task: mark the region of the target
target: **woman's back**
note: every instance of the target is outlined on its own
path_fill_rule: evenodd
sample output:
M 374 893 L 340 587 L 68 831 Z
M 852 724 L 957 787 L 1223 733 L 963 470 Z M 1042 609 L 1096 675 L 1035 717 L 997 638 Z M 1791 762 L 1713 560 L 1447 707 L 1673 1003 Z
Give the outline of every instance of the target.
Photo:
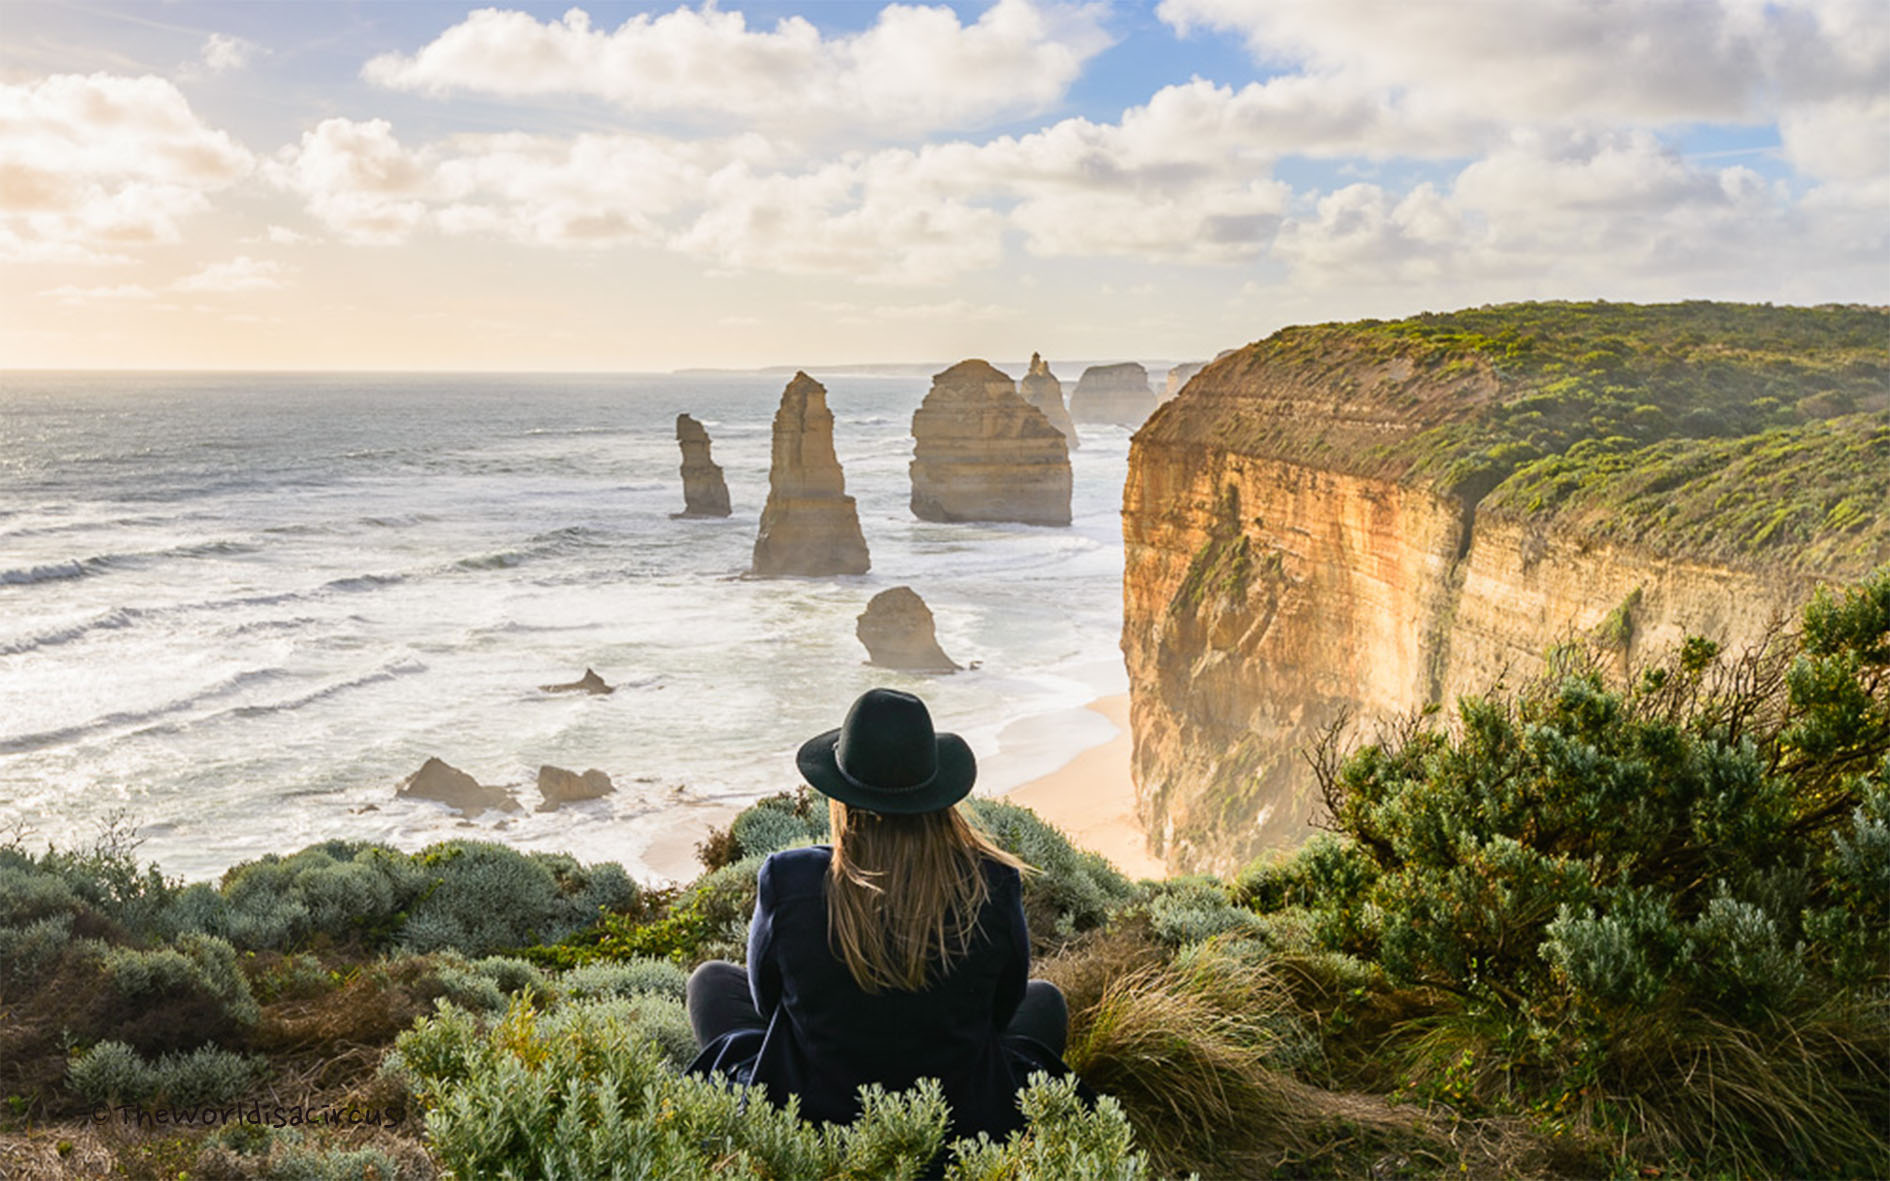
M 1065 1072 L 1059 1057 L 1068 1018 L 1060 995 L 1048 982 L 1028 980 L 1029 942 L 1021 898 L 1019 862 L 973 829 L 954 806 L 969 790 L 976 768 L 968 747 L 956 735 L 934 733 L 924 705 L 909 694 L 874 689 L 855 703 L 845 726 L 804 743 L 797 762 L 805 778 L 829 796 L 833 845 L 782 851 L 767 858 L 760 870 L 745 971 L 717 961 L 701 966 L 690 981 L 690 1013 L 703 1050 L 691 1068 L 766 1087 L 775 1102 L 798 1095 L 804 1116 L 828 1122 L 849 1122 L 859 1114 L 858 1090 L 869 1083 L 900 1091 L 923 1077 L 938 1078 L 952 1111 L 952 1135 L 1003 1134 L 1023 1123 L 1014 1096 L 1031 1071 Z

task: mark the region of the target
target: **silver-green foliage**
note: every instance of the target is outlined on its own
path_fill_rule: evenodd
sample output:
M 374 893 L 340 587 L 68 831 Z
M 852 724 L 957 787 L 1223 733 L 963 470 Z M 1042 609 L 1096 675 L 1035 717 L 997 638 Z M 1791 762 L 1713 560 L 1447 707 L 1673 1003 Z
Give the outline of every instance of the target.
M 1027 808 L 993 799 L 972 798 L 964 805 L 977 825 L 1000 846 L 1039 871 L 1026 876 L 1024 886 L 1025 905 L 1034 920 L 1047 915 L 1054 930 L 1032 934 L 1068 936 L 1104 925 L 1110 914 L 1133 899 L 1136 888 L 1104 858 L 1094 853 L 1076 849 L 1061 832 L 1046 823 Z
M 573 999 L 634 996 L 640 994 L 667 996 L 679 1001 L 684 998 L 687 978 L 681 969 L 669 960 L 638 956 L 629 960 L 596 962 L 568 970 L 557 978 L 556 987 L 564 997 Z
M 168 1053 L 154 1061 L 146 1060 L 125 1043 L 105 1040 L 73 1058 L 68 1067 L 68 1083 L 77 1094 L 93 1104 L 163 1102 L 179 1107 L 224 1103 L 239 1097 L 261 1071 L 262 1059 L 206 1046 L 184 1053 Z
M 178 936 L 173 946 L 147 950 L 116 948 L 103 953 L 102 971 L 108 987 L 129 1002 L 152 1002 L 159 998 L 198 991 L 216 998 L 234 1021 L 245 1026 L 256 1023 L 261 1011 L 238 964 L 235 949 L 222 938 L 189 932 Z
M 407 1086 L 425 1107 L 428 1143 L 441 1164 L 460 1176 L 662 1176 L 916 1178 L 946 1147 L 948 1112 L 936 1084 L 929 1081 L 898 1095 L 867 1088 L 860 1120 L 846 1127 L 817 1127 L 800 1119 L 796 1099 L 777 1107 L 762 1096 L 676 1072 L 677 1056 L 652 1037 L 652 1005 L 680 1012 L 673 1000 L 645 996 L 632 1000 L 569 1004 L 543 1016 L 521 1002 L 490 1028 L 449 1004 L 402 1036 L 384 1069 Z M 1001 1146 L 983 1138 L 951 1145 L 950 1178 L 1088 1177 L 1133 1179 L 1146 1171 L 1122 1112 L 1108 1101 L 1089 1111 L 1075 1097 L 1073 1082 L 1036 1077 L 1021 1099 L 1030 1126 Z

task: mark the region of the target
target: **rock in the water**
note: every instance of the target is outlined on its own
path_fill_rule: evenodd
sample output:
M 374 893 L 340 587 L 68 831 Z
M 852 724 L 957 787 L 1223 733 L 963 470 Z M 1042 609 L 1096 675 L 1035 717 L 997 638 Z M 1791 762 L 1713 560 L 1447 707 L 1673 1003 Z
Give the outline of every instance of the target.
M 1038 353 L 1033 353 L 1027 374 L 1019 384 L 1019 392 L 1026 402 L 1038 408 L 1045 416 L 1065 437 L 1070 450 L 1077 450 L 1080 445 L 1075 425 L 1064 402 L 1061 384 Z
M 686 413 L 680 413 L 676 420 L 676 433 L 682 454 L 681 474 L 684 488 L 685 511 L 671 515 L 676 518 L 711 517 L 728 517 L 731 511 L 729 496 L 722 468 L 711 460 L 711 441 L 703 425 Z
M 1079 422 L 1114 423 L 1138 428 L 1155 407 L 1156 401 L 1150 387 L 1146 369 L 1136 361 L 1117 364 L 1092 366 L 1084 371 L 1071 397 L 1071 415 Z
M 875 595 L 857 620 L 856 635 L 868 650 L 869 662 L 875 665 L 909 671 L 951 673 L 962 667 L 949 659 L 937 643 L 933 616 L 919 595 L 908 587 L 898 586 Z
M 1043 413 L 1023 400 L 1009 377 L 982 360 L 966 360 L 935 376 L 933 386 L 913 418 L 914 458 L 911 464 L 911 509 L 918 518 L 935 521 L 1004 521 L 1051 525 L 1070 524 L 1071 477 L 1067 441 Z
M 1160 402 L 1165 402 L 1175 397 L 1186 383 L 1205 366 L 1206 362 L 1188 362 L 1173 366 L 1167 373 L 1165 386 L 1160 397 Z
M 599 695 L 614 694 L 615 688 L 605 683 L 603 679 L 591 669 L 587 667 L 582 677 L 576 681 L 567 683 L 540 685 L 541 691 L 552 692 L 582 692 Z
M 510 793 L 502 788 L 479 785 L 472 776 L 445 763 L 437 757 L 429 757 L 419 770 L 402 782 L 397 791 L 397 798 L 419 798 L 445 803 L 468 817 L 489 809 L 516 811 L 520 807 Z
M 571 771 L 550 765 L 541 765 L 538 777 L 538 786 L 542 799 L 537 811 L 549 811 L 567 803 L 599 798 L 614 792 L 614 786 L 606 773 L 597 769 L 588 769 L 580 775 Z
M 870 556 L 860 528 L 854 499 L 844 493 L 844 476 L 833 447 L 833 415 L 826 405 L 826 389 L 802 371 L 797 373 L 785 389 L 773 423 L 770 489 L 754 548 L 751 573 L 758 576 L 816 576 L 865 573 L 870 567 Z

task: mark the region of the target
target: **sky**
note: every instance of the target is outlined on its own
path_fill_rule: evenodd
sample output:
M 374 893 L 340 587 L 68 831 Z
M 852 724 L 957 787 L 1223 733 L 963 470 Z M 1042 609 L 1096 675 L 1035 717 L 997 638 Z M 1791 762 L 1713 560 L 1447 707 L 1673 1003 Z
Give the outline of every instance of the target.
M 506 4 L 0 0 L 0 367 L 659 371 L 677 367 L 1013 358 L 1203 359 L 1292 323 L 1394 316 L 1527 298 L 1890 303 L 1890 5 L 1883 0 L 1017 0 L 939 5 L 830 0 L 703 4 Z

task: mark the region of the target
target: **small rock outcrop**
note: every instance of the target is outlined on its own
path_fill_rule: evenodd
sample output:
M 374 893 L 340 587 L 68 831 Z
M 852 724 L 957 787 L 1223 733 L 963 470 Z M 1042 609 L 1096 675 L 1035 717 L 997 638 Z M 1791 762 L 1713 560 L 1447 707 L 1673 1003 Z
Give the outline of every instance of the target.
M 673 518 L 728 517 L 731 511 L 729 496 L 722 468 L 711 460 L 711 441 L 703 425 L 686 413 L 680 413 L 676 420 L 676 434 L 682 454 L 681 474 L 685 500 L 684 512 L 671 514 Z
M 760 577 L 862 574 L 870 568 L 870 556 L 860 528 L 854 499 L 844 493 L 844 476 L 833 447 L 833 415 L 827 406 L 825 388 L 803 372 L 797 372 L 786 388 L 773 421 L 769 496 L 761 516 L 750 573 Z
M 490 809 L 517 812 L 519 805 L 509 792 L 502 788 L 481 785 L 470 775 L 447 764 L 437 757 L 429 757 L 421 768 L 402 782 L 396 792 L 396 798 L 415 798 L 443 802 L 468 817 Z
M 1175 397 L 1187 382 L 1205 367 L 1206 362 L 1188 362 L 1173 366 L 1168 370 L 1165 385 L 1159 400 L 1165 402 Z
M 907 671 L 951 673 L 962 667 L 950 660 L 937 643 L 933 616 L 919 595 L 908 586 L 899 586 L 881 592 L 873 597 L 857 620 L 856 635 L 868 651 L 870 664 Z
M 582 677 L 574 682 L 541 685 L 540 690 L 546 692 L 580 692 L 597 695 L 607 695 L 615 692 L 615 687 L 609 685 L 593 670 L 587 667 Z
M 914 459 L 911 464 L 911 510 L 921 519 L 935 521 L 1002 521 L 1049 525 L 1070 524 L 1071 474 L 1066 439 L 1040 410 L 1024 401 L 1010 378 L 983 360 L 966 360 L 935 376 L 932 388 L 913 417 Z
M 1052 425 L 1064 435 L 1070 450 L 1078 449 L 1080 444 L 1075 425 L 1064 402 L 1061 384 L 1038 353 L 1033 353 L 1027 374 L 1019 384 L 1019 393 L 1026 402 L 1040 410 Z
M 1070 399 L 1071 414 L 1077 422 L 1113 423 L 1138 428 L 1156 406 L 1146 369 L 1136 361 L 1116 364 L 1092 366 L 1084 371 Z
M 607 773 L 597 769 L 589 769 L 581 774 L 550 765 L 541 765 L 538 776 L 538 787 L 542 800 L 537 809 L 541 812 L 554 810 L 563 804 L 599 798 L 614 793 L 615 789 Z

